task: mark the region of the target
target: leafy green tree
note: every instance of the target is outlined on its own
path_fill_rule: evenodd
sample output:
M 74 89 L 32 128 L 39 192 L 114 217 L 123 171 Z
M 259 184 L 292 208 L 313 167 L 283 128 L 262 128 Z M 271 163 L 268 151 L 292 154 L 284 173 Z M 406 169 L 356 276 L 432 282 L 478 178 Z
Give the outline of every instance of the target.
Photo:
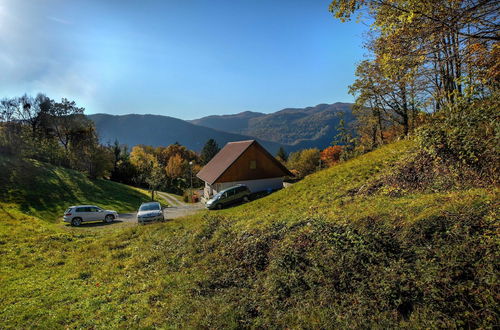
M 217 143 L 214 139 L 209 139 L 204 146 L 201 152 L 201 160 L 203 164 L 207 164 L 220 150 L 220 149 Z

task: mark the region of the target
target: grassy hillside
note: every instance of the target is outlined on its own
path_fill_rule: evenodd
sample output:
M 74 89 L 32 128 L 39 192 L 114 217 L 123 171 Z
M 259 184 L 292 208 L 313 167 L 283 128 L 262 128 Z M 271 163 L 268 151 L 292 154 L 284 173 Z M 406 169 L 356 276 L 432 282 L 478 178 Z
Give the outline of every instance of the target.
M 52 222 L 58 221 L 68 206 L 79 204 L 93 204 L 120 212 L 134 212 L 142 202 L 150 199 L 145 191 L 121 184 L 105 180 L 90 180 L 83 173 L 32 160 L 24 160 L 0 155 L 0 201 L 17 205 L 22 212 Z
M 4 327 L 170 327 L 286 327 L 291 328 L 378 327 L 489 327 L 499 323 L 498 308 L 499 284 L 498 189 L 494 187 L 445 190 L 404 190 L 386 183 L 385 178 L 401 168 L 415 153 L 413 142 L 403 141 L 310 176 L 289 188 L 255 202 L 221 211 L 207 212 L 191 217 L 154 225 L 126 228 L 107 234 L 63 231 L 22 213 L 15 204 L 3 204 L 0 213 L 2 233 L 0 245 L 0 304 L 6 307 L 0 311 L 0 323 Z

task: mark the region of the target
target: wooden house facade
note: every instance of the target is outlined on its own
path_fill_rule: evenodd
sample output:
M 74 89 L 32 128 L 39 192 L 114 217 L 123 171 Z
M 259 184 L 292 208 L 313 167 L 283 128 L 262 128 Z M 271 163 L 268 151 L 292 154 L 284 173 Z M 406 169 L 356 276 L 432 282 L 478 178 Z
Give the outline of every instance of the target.
M 229 142 L 196 176 L 205 182 L 204 194 L 204 198 L 208 199 L 212 196 L 220 191 L 235 185 L 242 184 L 247 185 L 252 192 L 256 192 L 268 190 L 275 190 L 283 187 L 283 179 L 287 176 L 292 176 L 289 170 L 274 157 L 255 140 Z

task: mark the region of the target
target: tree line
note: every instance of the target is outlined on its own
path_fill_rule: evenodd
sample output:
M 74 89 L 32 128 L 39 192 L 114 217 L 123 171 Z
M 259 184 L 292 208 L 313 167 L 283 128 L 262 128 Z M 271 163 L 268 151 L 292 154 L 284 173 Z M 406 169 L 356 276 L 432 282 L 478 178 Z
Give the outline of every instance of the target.
M 354 141 L 356 152 L 367 152 L 395 138 L 417 135 L 421 148 L 441 159 L 450 159 L 471 167 L 493 170 L 498 163 L 499 127 L 500 45 L 500 2 L 479 0 L 333 0 L 329 8 L 331 13 L 343 22 L 354 18 L 371 23 L 370 32 L 365 40 L 366 59 L 359 63 L 355 72 L 356 80 L 350 87 L 350 93 L 356 97 L 353 111 L 356 116 L 356 127 L 357 137 Z
M 100 144 L 93 122 L 84 116 L 84 108 L 77 106 L 75 102 L 64 98 L 57 102 L 43 94 L 39 94 L 34 97 L 26 95 L 20 97 L 6 98 L 0 101 L 0 152 L 7 154 L 30 158 L 78 170 L 86 173 L 93 178 L 102 177 L 112 169 L 112 157 L 108 149 Z
M 19 97 L 5 98 L 0 101 L 0 153 L 25 158 L 30 158 L 73 169 L 86 173 L 91 178 L 108 178 L 115 181 L 147 188 L 153 191 L 161 189 L 169 192 L 183 193 L 189 186 L 198 187 L 202 183 L 196 178 L 196 174 L 204 164 L 208 163 L 220 149 L 214 139 L 208 140 L 200 154 L 188 149 L 178 143 L 163 147 L 155 147 L 144 145 L 134 146 L 131 150 L 117 141 L 110 145 L 101 145 L 94 123 L 84 115 L 84 108 L 65 98 L 58 102 L 40 93 L 34 97 L 26 95 Z
M 291 154 L 286 164 L 301 177 L 322 167 L 322 155 L 325 161 L 329 154 L 337 159 L 332 164 L 372 150 L 384 144 L 412 135 L 416 137 L 422 150 L 431 155 L 437 160 L 445 160 L 456 167 L 465 166 L 484 177 L 498 177 L 500 134 L 499 118 L 500 54 L 500 2 L 477 0 L 335 0 L 330 3 L 329 11 L 338 19 L 345 21 L 355 18 L 360 21 L 370 22 L 370 30 L 365 39 L 366 59 L 358 64 L 355 73 L 355 81 L 348 89 L 355 98 L 353 113 L 356 119 L 352 127 L 347 127 L 342 119 L 331 147 L 324 150 L 310 149 Z

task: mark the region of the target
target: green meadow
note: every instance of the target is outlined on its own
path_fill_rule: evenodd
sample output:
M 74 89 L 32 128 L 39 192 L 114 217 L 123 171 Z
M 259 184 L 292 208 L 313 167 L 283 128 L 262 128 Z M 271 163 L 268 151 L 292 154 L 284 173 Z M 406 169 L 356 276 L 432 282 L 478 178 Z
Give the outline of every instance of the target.
M 419 153 L 413 141 L 401 141 L 311 175 L 286 189 L 250 203 L 219 211 L 203 211 L 193 216 L 145 226 L 108 226 L 90 231 L 61 224 L 60 215 L 69 204 L 90 203 L 124 212 L 134 210 L 149 195 L 141 190 L 104 180 L 91 181 L 79 173 L 38 162 L 0 158 L 0 256 L 0 323 L 3 328 L 129 327 L 198 328 L 244 328 L 423 327 L 489 327 L 498 323 L 499 265 L 498 189 L 494 187 L 440 187 L 436 182 L 429 188 L 411 189 L 390 179 Z

